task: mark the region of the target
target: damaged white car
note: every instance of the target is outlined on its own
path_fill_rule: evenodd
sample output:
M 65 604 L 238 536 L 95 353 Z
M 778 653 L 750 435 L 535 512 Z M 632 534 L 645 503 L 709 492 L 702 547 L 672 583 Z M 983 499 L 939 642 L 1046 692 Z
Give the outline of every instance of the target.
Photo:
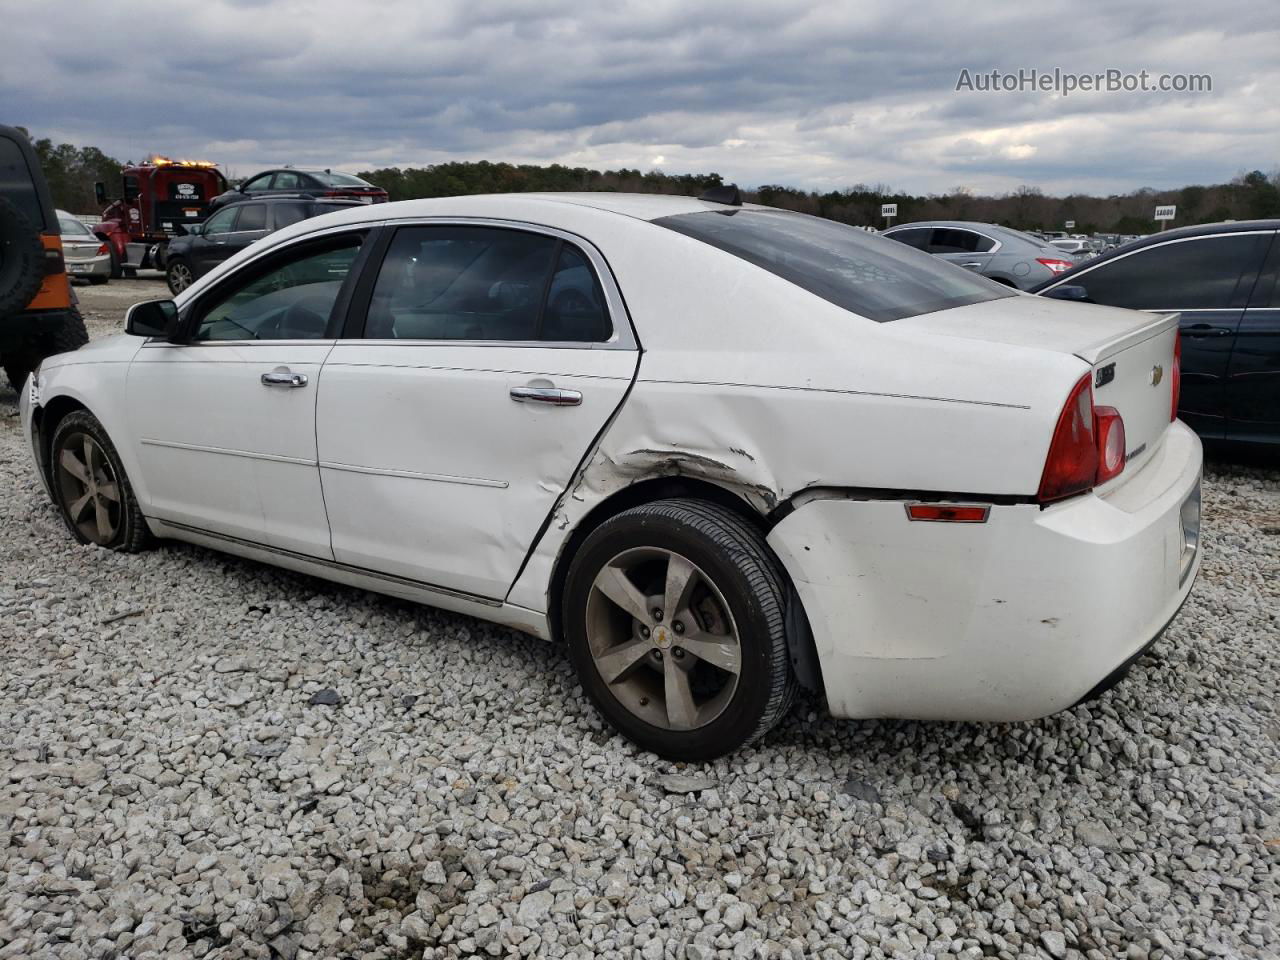
M 141 303 L 129 313 L 128 333 L 46 360 L 22 393 L 22 418 L 42 480 L 79 541 L 127 551 L 169 537 L 492 620 L 567 643 L 586 692 L 615 726 L 643 747 L 673 759 L 711 759 L 766 733 L 785 713 L 798 684 L 820 691 L 835 716 L 1019 720 L 1059 711 L 1108 686 L 1163 629 L 1190 591 L 1198 566 L 1200 443 L 1175 417 L 1179 378 L 1176 318 L 1027 297 L 905 246 L 825 220 L 743 204 L 729 188 L 709 199 L 601 194 L 475 196 L 379 205 L 308 220 L 249 247 L 171 301 Z

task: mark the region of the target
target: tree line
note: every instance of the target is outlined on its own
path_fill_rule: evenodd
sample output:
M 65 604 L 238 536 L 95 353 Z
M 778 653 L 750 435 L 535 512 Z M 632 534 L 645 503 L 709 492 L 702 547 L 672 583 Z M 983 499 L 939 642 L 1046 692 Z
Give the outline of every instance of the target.
M 882 184 L 857 184 L 841 190 L 819 192 L 772 184 L 743 191 L 743 199 L 860 226 L 884 226 L 879 214 L 881 203 L 898 203 L 897 223 L 924 220 L 967 220 L 997 223 L 1020 229 L 1062 229 L 1067 221 L 1075 221 L 1073 232 L 1143 234 L 1155 230 L 1152 214 L 1157 203 L 1178 205 L 1176 225 L 1280 217 L 1280 171 L 1269 174 L 1254 169 L 1226 183 L 1188 186 L 1171 190 L 1140 189 L 1125 194 L 1048 196 L 1035 186 L 1023 186 L 1002 195 L 979 195 L 961 186 L 940 194 L 912 195 Z M 626 168 L 602 171 L 559 164 L 539 165 L 484 161 L 455 161 L 420 167 L 391 167 L 361 172 L 361 177 L 387 190 L 392 200 L 484 193 L 564 191 L 600 191 L 674 194 L 694 196 L 725 181 L 719 173 L 675 174 Z M 44 138 L 32 140 L 57 206 L 80 214 L 97 210 L 93 182 L 102 181 L 116 194 L 123 164 L 95 147 L 81 147 Z

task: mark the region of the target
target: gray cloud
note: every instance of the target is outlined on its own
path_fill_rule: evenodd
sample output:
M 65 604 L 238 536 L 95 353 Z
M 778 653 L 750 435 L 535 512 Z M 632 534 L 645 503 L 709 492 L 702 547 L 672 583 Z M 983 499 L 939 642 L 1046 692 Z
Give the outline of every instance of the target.
M 1229 0 L 1211 9 L 1156 0 L 1116 0 L 1104 8 L 892 3 L 661 2 L 583 5 L 565 0 L 425 3 L 397 0 L 368 5 L 332 0 L 202 0 L 139 19 L 136 6 L 113 0 L 55 7 L 56 15 L 32 18 L 21 0 L 0 0 L 10 43 L 0 70 L 0 117 L 56 139 L 95 144 L 122 158 L 158 152 L 212 158 L 244 175 L 261 165 L 289 162 L 344 168 L 485 159 L 718 172 L 747 186 L 771 182 L 826 189 L 879 181 L 917 192 L 962 186 L 999 192 L 1029 182 L 1051 192 L 1124 190 L 1219 181 L 1246 169 L 1280 166 L 1279 23 L 1263 4 Z M 1213 75 L 1213 92 L 1200 94 L 1075 94 L 955 92 L 959 72 L 1058 67 L 1081 74 L 1108 69 Z

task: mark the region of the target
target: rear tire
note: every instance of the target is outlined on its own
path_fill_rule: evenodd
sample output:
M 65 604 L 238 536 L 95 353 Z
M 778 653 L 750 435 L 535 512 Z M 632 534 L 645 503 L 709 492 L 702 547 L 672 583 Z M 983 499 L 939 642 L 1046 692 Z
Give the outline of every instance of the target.
M 114 245 L 108 240 L 104 240 L 108 244 L 110 259 L 110 279 L 121 279 L 123 276 L 123 271 L 119 256 Z
M 175 257 L 169 259 L 166 271 L 166 278 L 169 290 L 175 295 L 188 288 L 195 280 L 193 272 L 189 265 L 182 258 Z
M 784 576 L 759 531 L 729 509 L 700 500 L 671 499 L 638 506 L 611 518 L 587 536 L 571 562 L 564 590 L 562 624 L 569 651 L 585 692 L 614 727 L 638 745 L 668 759 L 701 762 L 729 753 L 767 733 L 789 710 L 797 686 L 790 666 L 784 624 L 786 593 Z
M 89 341 L 83 318 L 77 307 L 71 306 L 63 323 L 53 330 L 30 336 L 19 345 L 4 352 L 2 364 L 7 378 L 15 391 L 21 390 L 28 376 L 44 358 L 59 353 L 74 351 Z
M 22 312 L 37 294 L 45 278 L 45 254 L 40 231 L 20 208 L 6 198 L 0 196 L 0 320 Z
M 52 438 L 49 470 L 55 501 L 71 534 L 79 543 L 96 545 L 120 552 L 136 552 L 148 546 L 152 538 L 117 451 L 98 419 L 83 409 L 69 414 L 58 423 Z

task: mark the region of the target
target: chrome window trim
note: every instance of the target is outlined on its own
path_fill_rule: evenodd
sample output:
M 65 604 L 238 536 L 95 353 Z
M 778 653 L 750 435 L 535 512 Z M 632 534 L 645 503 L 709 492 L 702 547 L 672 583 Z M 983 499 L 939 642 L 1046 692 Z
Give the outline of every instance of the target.
M 1071 283 L 1098 268 L 1111 265 L 1136 254 L 1144 253 L 1158 248 L 1175 244 L 1240 236 L 1275 235 L 1277 230 L 1260 230 L 1219 232 L 1191 237 L 1173 238 L 1119 254 L 1100 263 L 1092 263 L 1070 278 Z M 1046 287 L 1036 295 L 1042 295 L 1065 281 L 1059 280 Z M 1233 310 L 1245 308 L 1205 308 L 1205 310 Z M 1153 308 L 1139 308 L 1145 310 Z M 1202 309 L 1195 312 L 1204 312 Z
M 572 243 L 586 255 L 603 290 L 613 332 L 609 340 L 596 342 L 427 340 L 396 339 L 375 341 L 356 338 L 338 337 L 340 343 L 354 343 L 492 346 L 535 346 L 549 348 L 639 350 L 640 346 L 630 314 L 607 259 L 588 238 L 561 228 L 514 219 L 448 216 L 432 217 L 415 216 L 402 218 L 370 220 L 330 226 L 296 235 L 279 242 L 268 244 L 235 267 L 236 273 L 266 256 L 273 256 L 295 245 L 332 235 L 347 233 L 367 233 L 380 228 L 398 228 L 402 226 L 489 226 L 544 234 Z M 203 291 L 179 304 L 180 312 L 185 311 L 203 295 Z M 226 343 L 283 343 L 287 341 L 219 341 Z M 214 289 L 223 277 L 209 288 Z

